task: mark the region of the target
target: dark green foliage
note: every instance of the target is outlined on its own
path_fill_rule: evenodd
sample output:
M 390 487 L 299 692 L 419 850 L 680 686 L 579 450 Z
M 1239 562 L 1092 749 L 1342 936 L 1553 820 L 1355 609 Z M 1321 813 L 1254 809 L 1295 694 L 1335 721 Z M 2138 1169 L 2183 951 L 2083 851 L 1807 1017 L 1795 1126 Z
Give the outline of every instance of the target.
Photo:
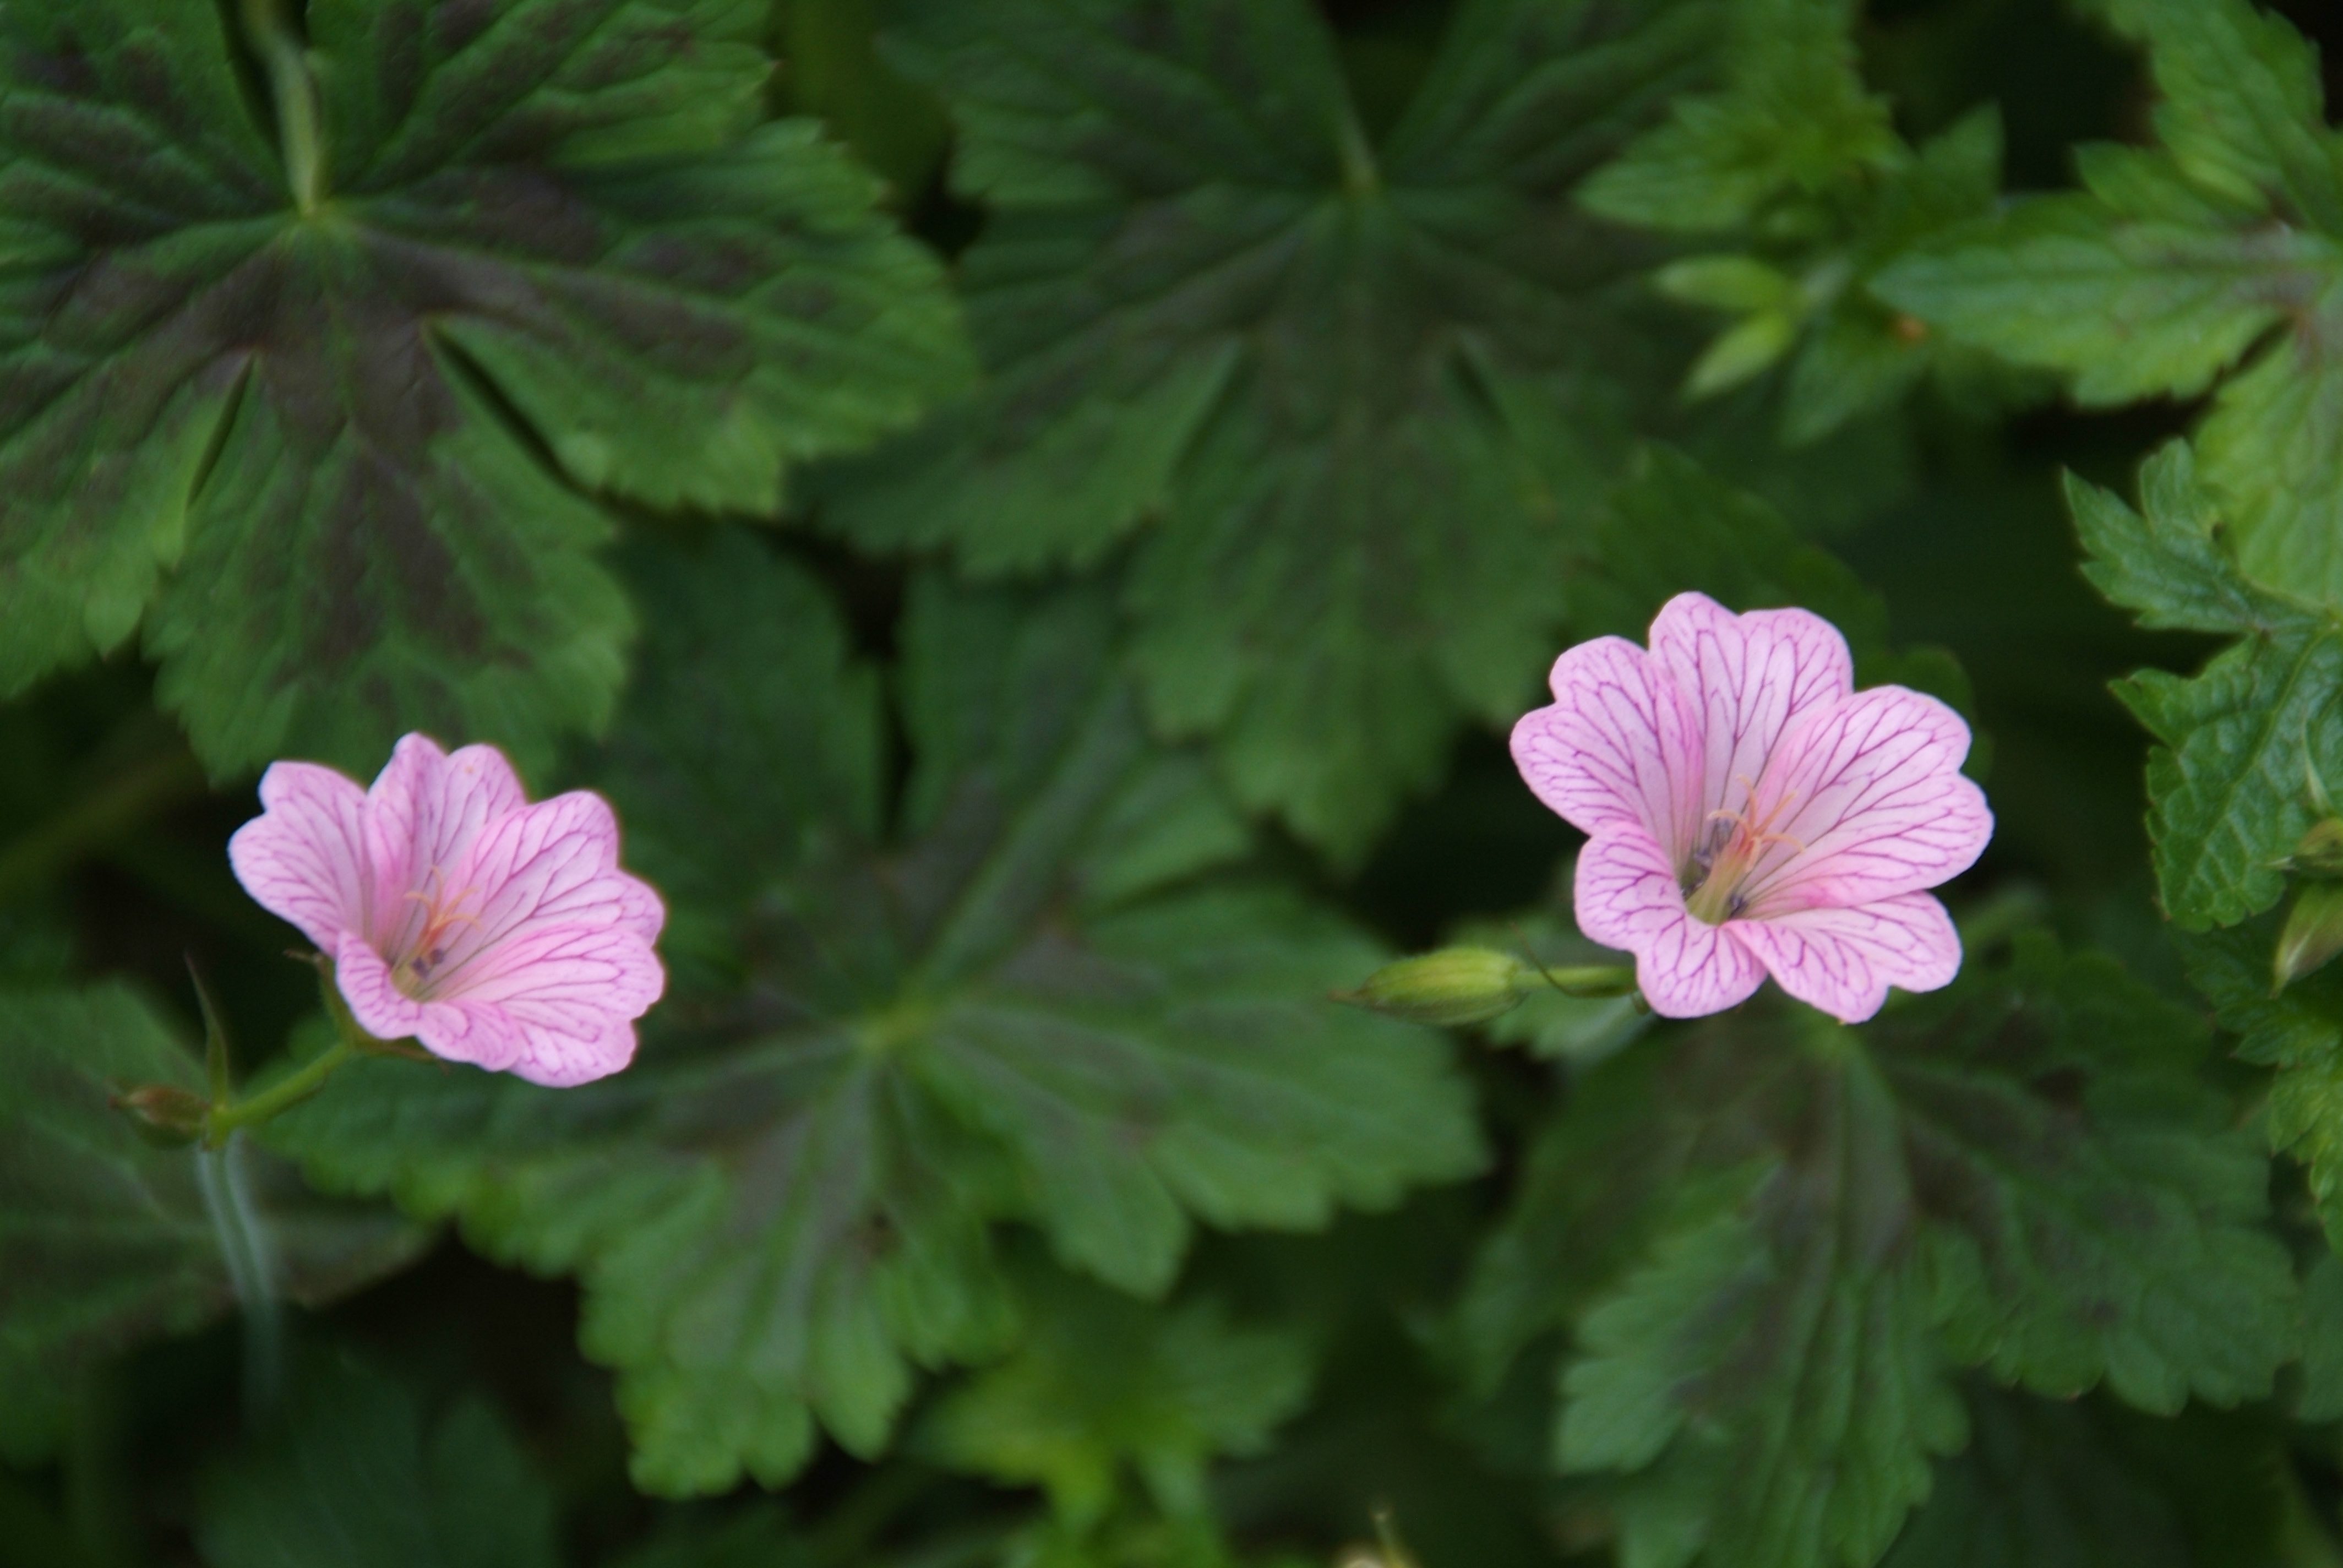
M 920 1365 L 970 1360 L 1002 1348 L 1016 1319 L 990 1239 L 997 1219 L 1039 1225 L 1066 1264 L 1151 1296 L 1168 1286 L 1194 1223 L 1315 1229 L 1342 1203 L 1387 1206 L 1413 1182 L 1459 1177 L 1478 1163 L 1477 1141 L 1436 1039 L 1323 1000 L 1378 960 L 1372 942 L 1282 889 L 1192 879 L 1242 850 L 1246 838 L 1197 758 L 1153 747 L 1109 659 L 1111 611 L 1097 595 L 972 594 L 921 578 L 906 611 L 900 711 L 914 753 L 905 796 L 890 809 L 878 791 L 876 685 L 848 668 L 839 627 L 817 587 L 740 535 L 721 535 L 691 563 L 663 556 L 637 582 L 652 620 L 642 706 L 615 739 L 606 784 L 678 903 L 679 989 L 636 1069 L 588 1089 L 551 1092 L 487 1075 L 393 1062 L 346 1070 L 322 1099 L 281 1123 L 283 1141 L 332 1185 L 395 1191 L 416 1211 L 459 1214 L 468 1238 L 495 1255 L 585 1278 L 588 1352 L 618 1370 L 642 1484 L 665 1493 L 725 1489 L 745 1471 L 777 1483 L 809 1455 L 816 1419 L 859 1452 L 883 1445 Z M 732 624 L 761 625 L 771 642 L 715 640 Z M 714 701 L 734 718 L 718 725 L 692 704 Z
M 2341 795 L 2343 136 L 2325 123 L 2316 5 L 2251 0 L 140 0 L 0 4 L 0 1568 L 2331 1568 L 2343 1546 L 2343 964 L 2283 976 L 2281 927 L 2343 886 L 2318 822 Z M 1774 993 L 1695 1021 L 1552 990 L 1539 970 L 1613 967 L 1570 908 L 1577 835 L 1523 789 L 1502 739 L 1563 648 L 1646 628 L 1684 591 L 1827 617 L 1867 685 L 1918 687 L 1969 716 L 1999 833 L 1944 898 L 1969 950 L 1959 979 L 1847 1030 Z M 532 790 L 598 789 L 665 908 L 666 988 L 627 1070 L 577 1090 L 372 1054 L 221 1157 L 142 1141 L 207 1088 L 183 1020 L 161 1010 L 195 960 L 236 1040 L 236 1078 L 281 1082 L 326 1037 L 292 933 L 236 888 L 223 850 L 265 762 L 314 757 L 367 777 L 407 729 L 508 749 Z
M 2238 1055 L 2274 1070 L 2266 1115 L 2272 1146 L 2291 1153 L 2308 1167 L 2311 1191 L 2331 1237 L 2343 1239 L 2343 975 L 2329 968 L 2273 994 L 2270 957 L 2277 929 L 2276 920 L 2267 919 L 2188 940 L 2184 948 L 2191 979 L 2215 1007 L 2220 1024 L 2238 1036 Z
M 1571 594 L 1572 624 L 1584 636 L 1612 634 L 1640 641 L 1661 606 L 1679 591 L 1701 590 L 1735 611 L 1797 605 L 1829 619 L 1847 638 L 1858 685 L 1901 684 L 1938 697 L 1966 714 L 1975 709 L 1967 680 L 1955 658 L 1939 648 L 1896 649 L 1890 642 L 1886 606 L 1830 553 L 1801 538 L 1773 506 L 1725 482 L 1666 447 L 1646 447 L 1605 503 L 1597 536 L 1596 558 L 1573 577 Z M 1981 774 L 1990 754 L 1988 746 L 1973 758 L 1968 770 Z
M 0 87 L 0 197 L 10 238 L 0 276 L 0 481 L 12 498 L 0 531 L 0 689 L 122 643 L 138 627 L 162 668 L 159 691 L 216 773 L 236 773 L 292 750 L 370 769 L 406 729 L 493 739 L 537 759 L 560 733 L 608 720 L 632 619 L 593 551 L 611 528 L 584 490 L 666 506 L 777 510 L 785 464 L 871 440 L 959 378 L 961 355 L 934 264 L 870 211 L 874 185 L 803 121 L 752 127 L 768 63 L 753 43 L 760 8 L 734 0 L 508 0 L 467 9 L 409 0 L 319 0 L 307 54 L 263 26 L 248 43 L 276 60 L 283 159 L 244 100 L 220 5 L 92 0 L 7 11 Z
M 1007 1482 L 1041 1484 L 1063 1526 L 1083 1534 L 1103 1523 L 1130 1468 L 1167 1516 L 1194 1520 L 1208 1516 L 1203 1467 L 1213 1456 L 1260 1452 L 1273 1428 L 1297 1412 L 1307 1398 L 1311 1370 L 1308 1348 L 1295 1332 L 1232 1326 L 1217 1304 L 1203 1301 L 1160 1310 L 1057 1274 L 1034 1271 L 1022 1292 L 1028 1337 L 1021 1350 L 947 1396 L 925 1418 L 915 1446 L 941 1462 Z
M 305 1369 L 301 1393 L 276 1429 L 206 1477 L 201 1494 L 196 1534 L 209 1568 L 555 1568 L 554 1497 L 492 1410 L 476 1400 L 463 1400 L 427 1419 L 411 1392 L 362 1362 L 340 1361 Z
M 1484 1388 L 1538 1335 L 1566 1330 L 1574 1343 L 1555 1442 L 1565 1469 L 1619 1474 L 1613 1495 L 1629 1562 L 1773 1563 L 1875 1561 L 1931 1486 L 1929 1460 L 1961 1450 L 1968 1430 L 1952 1372 L 1967 1364 L 2040 1393 L 2068 1398 L 2100 1384 L 2137 1407 L 2169 1415 L 2193 1395 L 2222 1406 L 2268 1394 L 2275 1370 L 2296 1353 L 2295 1284 L 2285 1249 L 2262 1229 L 2264 1166 L 2198 1076 L 2206 1030 L 2097 956 L 2062 957 L 2046 939 L 2026 938 L 2008 963 L 1972 967 L 1953 990 L 1899 1007 L 1858 1032 L 1797 1020 L 1713 1025 L 1599 1069 L 1540 1144 L 1513 1213 L 1481 1256 L 1456 1330 Z
M 2343 603 L 2343 444 L 2336 437 L 2343 378 L 2331 355 L 2337 245 L 2343 237 L 2343 141 L 2325 122 L 2316 55 L 2288 24 L 2244 0 L 2107 0 L 2108 18 L 2147 45 L 2162 100 L 2154 115 L 2158 147 L 2087 146 L 2078 155 L 2085 192 L 2025 202 L 1986 226 L 1946 236 L 1892 268 L 1876 286 L 1884 298 L 1960 338 L 2015 361 L 2066 373 L 2077 400 L 2103 406 L 2164 395 L 2192 398 L 2220 384 L 2197 441 L 2206 480 L 2230 517 L 2237 561 L 2255 582 L 2328 605 Z
M 2343 670 L 2343 645 L 2331 618 L 2256 588 L 2240 576 L 2221 546 L 2220 515 L 2196 481 L 2189 450 L 2177 443 L 2163 450 L 2142 469 L 2140 513 L 2104 491 L 2070 479 L 2067 496 L 2091 563 L 2085 569 L 2102 594 L 2137 614 L 2142 625 L 2230 634 L 2239 639 L 2192 679 L 2148 669 L 2118 685 L 2117 694 L 2160 742 L 2147 764 L 2157 875 L 2166 910 L 2187 930 L 2230 924 L 2269 907 L 2283 893 L 2285 859 L 2314 819 L 2314 805 L 2328 777 L 2343 778 L 2343 715 L 2332 700 Z
M 216 1320 L 256 1289 L 313 1304 L 348 1292 L 410 1262 L 426 1238 L 383 1208 L 320 1200 L 279 1162 L 240 1145 L 216 1156 L 147 1143 L 109 1101 L 120 1089 L 162 1083 L 201 1093 L 205 1083 L 200 1059 L 129 989 L 110 984 L 85 991 L 17 990 L 0 1000 L 0 1452 L 18 1462 L 42 1456 L 55 1443 L 59 1415 L 76 1375 L 106 1355 L 155 1334 L 185 1334 Z M 225 1238 L 247 1215 L 263 1227 L 270 1245 L 256 1257 L 237 1256 Z
M 2273 1454 L 2228 1432 L 2199 1434 L 2214 1465 L 2185 1479 L 2199 1494 L 2227 1492 L 2227 1505 L 2239 1516 L 2211 1552 L 2192 1551 L 2187 1498 L 2176 1497 L 2175 1479 L 2140 1440 L 2141 1428 L 2093 1401 L 2065 1404 L 2012 1397 L 1976 1379 L 1965 1385 L 1970 1414 L 1971 1445 L 1962 1456 L 1939 1466 L 1929 1502 L 1913 1517 L 1883 1563 L 1890 1568 L 2179 1568 L 2197 1562 L 2243 1564 L 2269 1562 Z
M 1728 390 L 1787 359 L 1779 420 L 1781 440 L 1793 447 L 1816 443 L 1860 417 L 1891 409 L 1929 372 L 1958 400 L 1976 402 L 1996 381 L 1980 356 L 1948 347 L 1870 296 L 1868 283 L 1923 240 L 1992 210 L 2002 154 L 1999 122 L 1990 111 L 1973 115 L 1916 150 L 1892 126 L 1889 103 L 1860 80 L 1848 0 L 1744 0 L 1735 10 L 1728 81 L 1720 91 L 1678 98 L 1671 117 L 1588 181 L 1584 203 L 1603 216 L 1733 249 L 1676 261 L 1654 276 L 1659 290 L 1687 304 L 1738 317 L 1692 367 L 1684 391 L 1696 399 Z
M 907 8 L 900 57 L 942 90 L 960 128 L 954 188 L 988 210 L 984 236 L 962 261 L 964 296 L 992 384 L 980 397 L 832 486 L 824 515 L 857 542 L 880 547 L 949 541 L 977 573 L 1097 560 L 1121 539 L 1136 541 L 1122 590 L 1141 689 L 1159 731 L 1211 735 L 1233 794 L 1344 859 L 1355 859 L 1403 797 L 1431 785 L 1461 719 L 1509 719 L 1555 639 L 1565 561 L 1624 409 L 1618 377 L 1644 358 L 1628 311 L 1637 246 L 1572 209 L 1566 194 L 1697 69 L 1718 8 L 1705 0 L 1475 0 L 1461 7 L 1405 116 L 1373 145 L 1358 124 L 1323 25 L 1301 0 L 987 0 Z

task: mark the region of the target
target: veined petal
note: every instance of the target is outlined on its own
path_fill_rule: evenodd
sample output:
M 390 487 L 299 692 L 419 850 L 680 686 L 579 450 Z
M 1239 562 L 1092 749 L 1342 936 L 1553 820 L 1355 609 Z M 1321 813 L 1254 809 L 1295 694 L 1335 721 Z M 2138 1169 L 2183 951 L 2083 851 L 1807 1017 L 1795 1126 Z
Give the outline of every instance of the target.
M 522 929 L 484 952 L 463 970 L 460 985 L 437 989 L 437 999 L 500 1005 L 526 1000 L 573 1009 L 576 1020 L 592 1010 L 632 1019 L 641 1014 L 664 992 L 665 972 L 650 945 L 630 928 L 619 925 L 573 926 L 538 923 Z
M 330 769 L 311 763 L 279 761 L 266 770 L 258 790 L 265 814 L 244 824 L 230 839 L 228 852 L 235 875 L 256 902 L 297 927 L 324 952 L 334 952 L 343 934 L 365 928 L 372 889 L 364 824 L 365 793 L 355 781 Z
M 1581 931 L 1595 943 L 1635 953 L 1638 986 L 1655 1013 L 1673 1018 L 1702 1017 L 1736 1005 L 1756 991 L 1765 974 L 1759 962 L 1725 934 L 1729 928 L 1710 926 L 1689 914 L 1672 864 L 1648 835 L 1632 828 L 1597 835 L 1581 850 L 1575 876 L 1574 915 Z
M 555 1087 L 569 1087 L 616 1072 L 630 1062 L 637 1044 L 632 1020 L 658 998 L 664 978 L 648 947 L 628 930 L 571 929 L 531 933 L 514 945 L 528 950 L 513 955 L 491 985 L 426 1004 L 416 1037 L 437 1056 L 514 1073 L 530 1081 Z
M 1853 692 L 1853 663 L 1845 641 L 1834 626 L 1807 611 L 1792 608 L 1735 615 L 1701 593 L 1684 593 L 1664 605 L 1651 627 L 1651 657 L 1694 705 L 1702 744 L 1701 812 L 1738 808 L 1748 791 L 1737 779 L 1758 780 L 1779 739 L 1795 721 Z
M 433 970 L 432 992 L 442 999 L 463 994 L 475 981 L 474 970 L 484 962 L 503 968 L 498 950 L 533 926 L 616 927 L 647 949 L 663 924 L 664 910 L 647 885 L 618 869 L 618 829 L 610 807 L 598 795 L 579 790 L 504 814 L 480 832 L 448 879 L 468 895 L 464 922 L 449 930 L 446 954 Z
M 1980 789 L 1957 772 L 1970 745 L 1968 726 L 1957 714 L 1933 698 L 1891 685 L 1865 690 L 1802 719 L 1783 739 L 1760 782 L 1749 819 L 1779 837 L 1740 885 L 1746 917 L 1763 921 L 1802 909 L 1859 906 L 1936 886 L 1973 865 L 1991 836 L 1993 819 Z
M 397 988 L 387 962 L 361 934 L 353 931 L 346 934 L 333 950 L 336 984 L 359 1026 L 378 1040 L 397 1040 L 415 1035 L 424 1021 L 424 1006 Z
M 1963 952 L 1958 934 L 1942 904 L 1927 893 L 1915 892 L 1852 908 L 1814 908 L 1764 920 L 1737 920 L 1723 928 L 1753 953 L 1787 993 L 1850 1024 L 1865 1020 L 1879 1011 L 1891 984 L 1913 991 L 1933 990 L 1949 983 L 1958 970 Z
M 528 804 L 521 784 L 507 759 L 495 747 L 475 744 L 447 754 L 431 738 L 416 732 L 403 738 L 367 795 L 367 842 L 377 873 L 377 904 L 369 930 L 385 951 L 404 951 L 427 919 L 427 901 L 452 889 L 447 879 L 455 874 L 469 846 L 488 824 Z
M 1604 638 L 1578 645 L 1559 657 L 1550 677 L 1555 703 L 1525 714 L 1512 732 L 1512 751 L 1524 779 L 1545 805 L 1590 835 L 1632 826 L 1659 846 L 1672 864 L 1686 853 L 1699 827 L 1701 757 L 1696 714 L 1682 692 L 1644 650 L 1620 638 Z

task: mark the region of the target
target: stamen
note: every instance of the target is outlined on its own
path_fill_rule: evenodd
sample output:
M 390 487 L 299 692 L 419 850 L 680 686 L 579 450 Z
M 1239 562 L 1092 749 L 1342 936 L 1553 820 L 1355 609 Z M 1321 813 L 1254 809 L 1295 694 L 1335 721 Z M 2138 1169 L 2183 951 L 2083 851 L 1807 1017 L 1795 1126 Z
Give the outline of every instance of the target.
M 1757 792 L 1755 784 L 1745 776 L 1735 776 L 1748 791 L 1742 811 L 1721 809 L 1708 813 L 1706 820 L 1731 824 L 1724 832 L 1725 843 L 1694 853 L 1691 863 L 1702 875 L 1686 890 L 1688 911 L 1709 924 L 1718 924 L 1739 914 L 1747 905 L 1742 886 L 1772 845 L 1786 843 L 1801 855 L 1806 851 L 1805 844 L 1795 835 L 1774 829 L 1772 824 L 1788 813 L 1799 792 L 1788 790 L 1770 805 L 1762 818 L 1753 821 Z
M 450 895 L 446 892 L 441 869 L 436 865 L 430 869 L 430 892 L 409 889 L 402 897 L 422 903 L 426 910 L 424 928 L 414 937 L 411 955 L 395 966 L 411 973 L 418 983 L 426 981 L 448 955 L 447 933 L 459 924 L 478 928 L 479 916 L 463 911 L 462 905 L 479 892 L 476 886 L 465 888 Z

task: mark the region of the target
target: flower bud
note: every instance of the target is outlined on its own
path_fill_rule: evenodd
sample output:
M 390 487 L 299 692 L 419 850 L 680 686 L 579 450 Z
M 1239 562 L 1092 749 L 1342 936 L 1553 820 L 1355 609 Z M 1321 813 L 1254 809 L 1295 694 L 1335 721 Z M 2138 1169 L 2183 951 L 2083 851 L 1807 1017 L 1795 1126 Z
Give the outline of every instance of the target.
M 2274 952 L 2272 996 L 2278 994 L 2289 984 L 2318 970 L 2343 951 L 2343 881 L 2306 881 L 2299 888 Z
M 145 1084 L 118 1092 L 110 1101 L 114 1108 L 129 1114 L 142 1137 L 162 1147 L 175 1147 L 194 1141 L 201 1135 L 211 1107 L 207 1100 L 187 1089 L 167 1084 Z
M 2343 878 L 2343 818 L 2328 816 L 2316 822 L 2301 838 L 2288 860 L 2289 869 L 2310 877 Z
M 1376 972 L 1354 991 L 1338 994 L 1337 998 L 1416 1023 L 1447 1026 L 1478 1023 L 1507 1012 L 1544 982 L 1534 968 L 1508 954 L 1482 947 L 1455 947 L 1399 960 Z

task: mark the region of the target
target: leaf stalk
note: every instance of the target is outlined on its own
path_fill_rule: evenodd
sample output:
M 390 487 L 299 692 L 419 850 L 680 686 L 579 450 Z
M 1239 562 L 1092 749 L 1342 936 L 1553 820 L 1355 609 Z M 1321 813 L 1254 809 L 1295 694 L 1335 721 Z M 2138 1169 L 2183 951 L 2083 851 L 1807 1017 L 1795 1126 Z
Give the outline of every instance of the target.
M 268 77 L 290 192 L 302 216 L 311 216 L 322 206 L 326 194 L 326 165 L 321 98 L 308 54 L 287 15 L 283 0 L 243 0 L 241 10 L 247 40 L 262 62 Z

